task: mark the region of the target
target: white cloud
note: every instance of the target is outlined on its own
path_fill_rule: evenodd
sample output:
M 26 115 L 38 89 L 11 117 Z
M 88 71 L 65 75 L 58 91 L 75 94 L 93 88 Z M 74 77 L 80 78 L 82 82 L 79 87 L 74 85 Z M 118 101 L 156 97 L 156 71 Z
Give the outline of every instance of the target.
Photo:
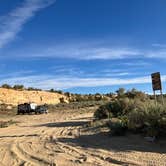
M 151 79 L 150 76 L 142 77 L 131 78 L 127 79 L 115 78 L 86 78 L 66 77 L 56 77 L 52 75 L 30 75 L 26 77 L 23 76 L 6 79 L 1 80 L 0 83 L 0 84 L 7 83 L 12 85 L 15 84 L 23 84 L 28 87 L 35 87 L 45 89 L 49 89 L 53 88 L 58 89 L 64 89 L 80 87 L 99 87 L 104 86 L 121 85 L 140 84 L 142 84 L 151 83 Z M 162 81 L 165 82 L 166 82 L 166 75 L 163 75 L 162 77 Z
M 60 58 L 82 60 L 108 60 L 129 59 L 137 59 L 138 61 L 135 63 L 129 62 L 125 62 L 123 63 L 127 66 L 145 66 L 150 65 L 147 61 L 143 60 L 138 60 L 139 59 L 149 58 L 162 59 L 166 59 L 166 47 L 165 49 L 161 48 L 153 49 L 155 48 L 147 49 L 142 49 L 131 47 L 130 46 L 126 47 L 121 46 L 117 47 L 111 46 L 107 44 L 100 44 L 93 42 L 89 42 L 82 41 L 81 43 L 77 42 L 75 42 L 61 43 L 52 45 L 48 43 L 42 46 L 37 46 L 37 45 L 29 51 L 29 49 L 27 48 L 9 53 L 8 54 L 12 55 L 15 57 L 38 58 Z
M 0 19 L 0 48 L 1 48 L 7 44 L 15 38 L 18 32 L 20 32 L 22 29 L 24 24 L 31 18 L 40 10 L 47 7 L 55 2 L 55 0 L 25 0 L 22 4 L 12 11 L 5 16 L 1 16 Z
M 100 46 L 95 46 L 97 47 L 91 46 L 91 43 L 89 43 L 89 46 L 84 46 L 84 44 L 80 45 L 75 44 L 68 46 L 69 45 L 58 46 L 52 47 L 42 53 L 34 54 L 34 56 L 38 56 L 40 57 L 44 56 L 57 58 L 58 57 L 69 58 L 86 60 L 97 59 L 106 59 L 104 60 L 111 59 L 116 59 L 131 58 L 139 55 L 139 52 L 136 50 L 128 48 L 115 48 Z M 33 54 L 32 55 L 33 57 Z
M 84 43 L 81 45 L 79 45 L 76 43 L 72 45 L 65 45 L 67 44 L 62 45 L 49 47 L 49 49 L 47 49 L 41 53 L 41 52 L 36 53 L 38 54 L 31 54 L 32 56 L 37 57 L 48 57 L 59 58 L 59 57 L 76 59 L 87 60 L 107 60 L 112 59 L 110 60 L 123 59 L 127 59 L 146 58 L 160 58 L 165 59 L 166 57 L 166 47 L 165 49 L 161 48 L 155 49 L 141 49 L 129 47 L 112 47 L 107 45 L 103 46 L 104 45 L 99 45 L 93 46 L 95 45 L 91 43 L 84 45 Z M 135 65 L 139 66 L 143 66 L 149 64 L 146 62 L 138 61 Z M 125 61 L 126 65 L 132 66 L 131 62 L 127 64 Z
M 150 63 L 146 61 L 147 62 L 143 61 L 137 61 L 139 60 L 132 62 L 124 62 L 123 65 L 131 67 L 137 67 L 148 66 L 152 65 Z
M 166 59 L 166 49 L 160 49 L 158 50 L 152 51 L 148 51 L 145 53 L 145 57 L 152 58 L 159 58 Z
M 93 43 L 83 42 L 80 44 L 73 42 L 75 43 L 69 44 L 63 43 L 59 44 L 51 45 L 47 43 L 45 45 L 41 46 L 36 46 L 35 48 L 31 48 L 30 52 L 28 48 L 23 48 L 19 50 L 12 52 L 8 52 L 8 56 L 11 55 L 15 57 L 30 58 L 65 58 L 70 59 L 89 60 L 94 60 L 99 59 L 97 60 L 121 59 L 134 58 L 139 57 L 140 53 L 140 51 L 136 49 L 131 48 L 119 47 L 113 47 L 105 45 L 106 46 L 100 45 L 96 45 Z

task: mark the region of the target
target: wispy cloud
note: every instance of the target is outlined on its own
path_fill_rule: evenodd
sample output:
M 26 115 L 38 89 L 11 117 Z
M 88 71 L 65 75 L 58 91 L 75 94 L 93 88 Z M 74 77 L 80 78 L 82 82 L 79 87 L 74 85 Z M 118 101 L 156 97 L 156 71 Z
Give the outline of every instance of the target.
M 146 61 L 142 59 L 146 59 L 144 58 L 153 59 L 151 58 L 156 59 L 156 58 L 161 59 L 166 59 L 166 48 L 158 48 L 154 49 L 154 47 L 150 48 L 138 48 L 127 46 L 110 46 L 108 43 L 104 44 L 99 44 L 94 42 L 90 42 L 80 41 L 80 43 L 74 42 L 68 42 L 56 44 L 52 45 L 48 43 L 42 46 L 33 46 L 35 47 L 30 49 L 32 50 L 29 52 L 28 48 L 26 48 L 10 53 L 8 51 L 8 54 L 12 54 L 15 58 L 15 56 L 26 58 L 24 57 L 31 58 L 60 58 L 82 60 L 108 60 L 129 59 L 138 59 L 137 63 L 127 62 L 123 62 L 128 66 L 144 66 L 151 65 Z
M 48 47 L 43 53 L 33 54 L 32 55 L 41 57 L 43 56 L 52 57 L 56 57 L 54 58 L 60 57 L 71 58 L 75 59 L 90 60 L 106 60 L 127 59 L 146 58 L 155 58 L 166 59 L 166 47 L 164 48 L 160 48 L 156 49 L 152 48 L 151 49 L 147 48 L 142 49 L 138 48 L 130 47 L 131 46 L 125 47 L 122 46 L 118 47 L 112 47 L 107 45 L 98 45 L 94 46 L 93 44 L 89 43 L 89 45 L 84 45 L 84 43 L 81 45 L 74 44 L 72 45 L 63 45 L 51 47 Z M 138 61 L 137 65 L 147 65 L 147 61 L 146 63 L 144 62 Z M 132 63 L 128 64 L 131 65 L 131 64 Z
M 29 51 L 29 49 L 27 48 L 22 48 L 22 50 L 15 50 L 15 52 L 8 52 L 8 55 L 12 54 L 14 57 L 33 58 L 59 58 L 85 60 L 107 60 L 112 59 L 112 60 L 116 59 L 120 59 L 133 58 L 139 57 L 140 53 L 140 51 L 136 49 L 132 48 L 122 47 L 113 47 L 106 45 L 95 45 L 94 43 L 90 43 L 82 41 L 81 44 L 76 43 L 74 42 L 71 44 L 68 43 L 64 43 L 52 45 L 48 43 L 42 46 L 36 46 Z
M 96 59 L 101 60 L 106 59 L 104 60 L 111 59 L 116 59 L 133 58 L 138 55 L 140 54 L 138 50 L 129 48 L 122 48 L 124 47 L 117 48 L 113 48 L 106 46 L 92 46 L 90 42 L 89 45 L 89 46 L 83 44 L 81 45 L 76 44 L 70 45 L 64 45 L 49 47 L 44 51 L 42 52 L 44 53 L 30 54 L 33 56 L 46 57 L 44 56 L 50 57 L 59 58 L 61 57 L 85 60 L 89 60 Z
M 145 57 L 150 58 L 155 58 L 166 59 L 166 48 L 162 49 L 156 50 L 154 51 L 155 50 L 152 51 L 148 51 L 145 53 Z
M 19 6 L 12 11 L 7 14 L 8 15 L 2 16 L 0 18 L 0 48 L 1 48 L 7 44 L 14 39 L 15 39 L 16 35 L 22 30 L 24 24 L 31 18 L 36 14 L 36 12 L 40 11 L 40 10 L 49 6 L 55 2 L 55 0 L 24 0 L 24 2 Z
M 12 84 L 10 85 L 17 84 L 23 84 L 28 87 L 29 86 L 45 89 L 49 89 L 53 88 L 58 89 L 66 89 L 80 87 L 100 87 L 105 86 L 122 85 L 141 84 L 151 83 L 151 79 L 150 76 L 140 77 L 131 78 L 127 79 L 117 78 L 86 78 L 66 77 L 56 77 L 52 75 L 30 75 L 26 77 L 24 76 L 6 79 L 0 81 L 0 84 L 7 83 Z M 162 81 L 165 82 L 166 82 L 166 75 L 163 75 L 162 77 Z
M 138 61 L 130 62 L 124 62 L 123 65 L 130 67 L 136 67 L 144 66 L 148 66 L 152 65 L 148 62 L 142 61 L 136 60 Z

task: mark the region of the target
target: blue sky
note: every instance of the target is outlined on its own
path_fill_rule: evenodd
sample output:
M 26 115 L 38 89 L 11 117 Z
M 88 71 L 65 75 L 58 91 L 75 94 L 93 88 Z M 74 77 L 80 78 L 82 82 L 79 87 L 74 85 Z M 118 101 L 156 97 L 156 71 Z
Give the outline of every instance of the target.
M 121 86 L 127 89 L 136 88 L 145 92 L 152 93 L 150 74 L 159 70 L 162 74 L 163 90 L 165 94 L 166 88 L 166 73 L 165 69 L 166 59 L 166 12 L 165 8 L 166 4 L 166 0 L 11 0 L 1 0 L 0 13 L 0 84 L 6 83 L 11 84 L 23 84 L 27 87 L 31 86 L 44 89 L 54 88 L 77 93 L 93 93 L 100 92 L 102 93 L 113 92 Z

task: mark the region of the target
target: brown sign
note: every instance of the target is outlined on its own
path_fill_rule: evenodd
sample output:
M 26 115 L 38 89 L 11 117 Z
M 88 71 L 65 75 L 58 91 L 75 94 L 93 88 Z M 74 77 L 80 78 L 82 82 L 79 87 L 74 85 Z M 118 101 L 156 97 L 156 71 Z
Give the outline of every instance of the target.
M 151 74 L 152 80 L 152 86 L 154 91 L 157 90 L 162 90 L 161 80 L 160 76 L 160 72 L 155 73 Z

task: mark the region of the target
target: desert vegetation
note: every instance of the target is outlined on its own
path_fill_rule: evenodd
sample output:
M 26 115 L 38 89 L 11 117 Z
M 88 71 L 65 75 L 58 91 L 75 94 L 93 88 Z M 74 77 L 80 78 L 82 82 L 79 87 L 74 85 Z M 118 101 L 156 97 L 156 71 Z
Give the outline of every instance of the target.
M 106 104 L 108 102 L 106 102 L 102 100 L 100 101 L 84 101 L 76 102 L 64 103 L 60 103 L 55 105 L 51 104 L 53 105 L 48 105 L 48 109 L 52 112 L 56 111 L 57 110 L 74 110 L 84 108 L 96 107 L 97 108 L 102 105 Z
M 28 87 L 27 88 L 23 85 L 19 84 L 13 85 L 14 86 L 4 83 L 6 84 L 2 84 L 1 87 L 2 88 L 8 89 L 21 90 L 35 91 L 42 91 L 42 90 L 38 88 Z
M 10 120 L 8 121 L 0 121 L 0 128 L 5 128 L 10 126 L 11 125 L 15 124 L 17 122 Z
M 154 165 L 164 165 L 166 160 L 165 151 L 165 137 L 160 137 L 166 135 L 165 131 L 166 127 L 165 120 L 165 107 L 160 101 L 158 96 L 158 104 L 155 103 L 153 96 L 150 96 L 134 89 L 127 91 L 121 87 L 116 93 L 100 94 L 74 94 L 67 92 L 59 92 L 64 95 L 57 94 L 56 90 L 52 90 L 48 92 L 30 91 L 26 93 L 32 93 L 35 98 L 39 97 L 40 101 L 40 94 L 45 93 L 51 96 L 47 101 L 49 113 L 44 115 L 40 114 L 37 115 L 33 114 L 17 115 L 17 105 L 13 105 L 8 103 L 2 102 L 0 104 L 0 137 L 1 141 L 0 144 L 1 148 L 0 159 L 2 161 L 1 165 L 24 165 L 79 165 L 93 165 L 96 160 L 98 165 L 110 165 L 114 164 L 125 165 L 149 165 L 152 161 Z M 2 99 L 10 97 L 13 101 L 16 95 L 12 97 L 12 93 L 22 94 L 24 91 L 7 90 L 2 88 L 2 93 L 7 94 L 2 96 Z M 152 140 L 158 138 L 156 142 L 152 143 L 141 137 L 148 137 Z M 53 98 L 58 99 L 57 103 L 53 102 L 49 103 Z M 59 98 L 63 98 L 61 103 L 59 102 Z M 45 97 L 41 98 L 45 102 Z M 14 87 L 18 89 L 19 85 Z M 30 99 L 32 99 L 32 95 L 30 95 Z M 68 102 L 64 102 L 67 98 Z
M 101 106 L 95 111 L 94 116 L 95 118 L 99 120 L 104 119 L 109 119 L 106 124 L 110 129 L 112 135 L 123 135 L 127 132 L 140 133 L 146 136 L 154 137 L 158 137 L 166 135 L 166 105 L 159 101 L 157 102 L 149 96 L 135 89 L 126 92 L 125 90 L 121 88 L 117 92 L 117 98 Z

